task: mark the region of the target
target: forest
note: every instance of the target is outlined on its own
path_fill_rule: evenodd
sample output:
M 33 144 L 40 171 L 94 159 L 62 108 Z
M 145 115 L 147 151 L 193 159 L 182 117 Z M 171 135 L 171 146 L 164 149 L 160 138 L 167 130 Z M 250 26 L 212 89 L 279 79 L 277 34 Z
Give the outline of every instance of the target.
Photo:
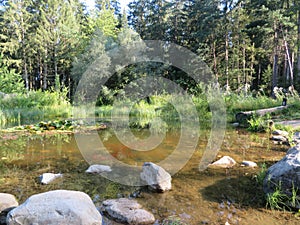
M 211 69 L 216 77 L 220 86 L 226 90 L 230 90 L 238 93 L 242 91 L 262 92 L 271 96 L 274 87 L 282 87 L 286 89 L 300 90 L 300 5 L 298 0 L 146 0 L 136 0 L 129 2 L 127 10 L 122 11 L 118 0 L 96 0 L 95 9 L 87 10 L 86 4 L 78 0 L 0 0 L 0 6 L 0 90 L 5 93 L 24 92 L 32 90 L 54 90 L 67 88 L 70 99 L 87 65 L 98 56 L 122 42 L 117 37 L 122 33 L 126 32 L 131 35 L 123 35 L 123 39 L 159 40 L 180 45 L 198 54 Z M 121 73 L 121 79 L 116 80 L 112 78 L 107 86 L 115 91 L 121 88 L 123 84 L 147 72 L 146 68 L 133 65 Z M 185 79 L 183 74 L 173 68 L 167 68 L 162 72 L 162 76 L 170 76 L 176 82 L 181 84 L 184 89 L 192 89 L 193 82 Z M 150 66 L 158 69 L 162 65 L 154 64 Z

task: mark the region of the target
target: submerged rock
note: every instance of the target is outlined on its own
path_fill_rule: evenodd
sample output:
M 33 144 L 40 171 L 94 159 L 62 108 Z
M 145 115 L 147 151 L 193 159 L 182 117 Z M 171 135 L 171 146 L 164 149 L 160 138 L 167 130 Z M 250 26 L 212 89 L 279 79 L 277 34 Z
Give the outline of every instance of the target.
M 101 165 L 95 164 L 96 165 L 92 165 L 84 172 L 89 173 L 98 173 L 107 172 L 111 172 L 112 170 L 110 166 L 105 165 Z
M 155 222 L 155 218 L 152 213 L 149 212 L 143 209 L 141 205 L 134 200 L 132 200 L 125 198 L 121 198 L 119 199 L 112 199 L 104 201 L 101 206 L 100 209 L 103 213 L 107 215 L 113 219 L 120 222 L 132 225 L 137 225 L 152 224 Z
M 6 224 L 6 217 L 8 212 L 14 208 L 18 206 L 18 203 L 14 195 L 9 194 L 5 193 L 0 193 L 0 224 Z
M 167 172 L 161 167 L 155 164 L 150 162 L 146 162 L 143 166 L 143 170 L 140 175 L 141 179 L 151 188 L 160 192 L 164 192 L 171 189 L 172 185 L 171 184 L 171 179 L 172 181 L 171 175 Z
M 43 173 L 39 178 L 41 183 L 44 184 L 48 184 L 54 181 L 55 179 L 60 178 L 63 176 L 61 173 L 56 174 L 52 173 Z
M 9 212 L 7 216 L 7 225 L 30 225 L 34 224 L 45 225 L 55 225 L 59 224 L 78 225 L 102 225 L 102 217 L 87 194 L 78 191 L 56 190 L 31 196 L 22 204 L 18 207 Z
M 300 146 L 298 145 L 289 149 L 285 157 L 283 158 L 275 164 L 270 167 L 267 171 L 266 176 L 263 183 L 263 189 L 266 194 L 272 193 L 279 189 L 283 192 L 282 193 L 290 197 L 290 199 L 293 195 L 293 191 L 300 190 Z M 296 200 L 295 205 L 289 204 L 294 207 L 300 209 L 300 196 L 298 195 L 298 201 Z
M 209 165 L 209 167 L 214 167 L 229 168 L 234 167 L 232 166 L 236 165 L 236 161 L 230 157 L 228 156 L 223 156 L 222 158 Z
M 257 164 L 255 162 L 249 161 L 242 161 L 241 165 L 243 166 L 250 167 L 257 167 Z

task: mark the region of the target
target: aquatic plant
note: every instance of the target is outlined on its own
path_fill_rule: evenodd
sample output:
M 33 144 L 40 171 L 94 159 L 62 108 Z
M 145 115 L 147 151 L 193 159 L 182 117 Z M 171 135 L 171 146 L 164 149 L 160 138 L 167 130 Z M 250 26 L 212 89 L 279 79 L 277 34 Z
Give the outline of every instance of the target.
M 275 209 L 283 209 L 283 208 L 286 204 L 285 205 L 286 200 L 288 197 L 287 195 L 283 193 L 281 186 L 281 183 L 278 184 L 280 185 L 276 185 L 276 188 L 274 192 L 270 193 L 268 193 L 266 197 L 266 202 L 267 200 L 266 206 L 271 208 L 272 210 Z
M 166 219 L 162 221 L 162 225 L 188 225 L 182 221 L 181 220 L 179 217 L 175 216 L 171 216 Z
M 290 198 L 290 202 L 292 207 L 296 207 L 296 205 L 299 205 L 298 189 L 298 188 L 295 187 L 293 182 L 292 190 L 292 194 Z
M 267 168 L 266 163 L 263 163 L 260 170 L 254 177 L 258 185 L 262 186 L 263 184 L 263 182 L 266 176 Z
M 292 210 L 298 205 L 299 205 L 299 198 L 298 193 L 299 195 L 298 189 L 293 184 L 291 189 L 290 192 L 286 193 L 287 190 L 283 191 L 281 182 L 278 183 L 280 184 L 277 184 L 276 183 L 274 192 L 266 194 L 266 202 L 267 200 L 266 206 L 271 208 L 273 211 L 273 209 L 286 210 L 286 209 L 291 211 Z M 271 182 L 270 180 L 267 182 Z

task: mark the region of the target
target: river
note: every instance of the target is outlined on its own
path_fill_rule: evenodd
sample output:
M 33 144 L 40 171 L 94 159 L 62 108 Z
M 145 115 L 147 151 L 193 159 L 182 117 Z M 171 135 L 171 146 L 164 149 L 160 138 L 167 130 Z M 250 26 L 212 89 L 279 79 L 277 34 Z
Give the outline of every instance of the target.
M 18 133 L 0 133 L 0 182 L 1 192 L 14 194 L 21 203 L 34 194 L 57 189 L 62 189 L 82 191 L 87 193 L 98 207 L 104 199 L 131 196 L 135 193 L 140 193 L 136 200 L 147 209 L 154 214 L 157 220 L 157 224 L 161 224 L 163 220 L 177 218 L 186 224 L 196 225 L 201 224 L 243 224 L 247 225 L 276 224 L 299 224 L 300 220 L 296 213 L 267 209 L 262 191 L 262 187 L 258 185 L 255 178 L 263 165 L 270 166 L 283 157 L 289 147 L 273 144 L 269 139 L 269 133 L 250 133 L 244 130 L 234 129 L 227 130 L 221 147 L 217 154 L 217 158 L 227 155 L 238 161 L 238 165 L 230 169 L 215 169 L 209 168 L 199 172 L 199 164 L 208 142 L 209 133 L 201 132 L 196 148 L 182 168 L 172 176 L 172 190 L 165 193 L 153 193 L 145 188 L 120 184 L 99 175 L 88 174 L 84 173 L 90 164 L 86 161 L 102 164 L 110 164 L 117 172 L 119 164 L 112 163 L 110 158 L 97 152 L 104 148 L 108 154 L 116 160 L 125 164 L 140 168 L 144 162 L 153 162 L 158 163 L 173 153 L 180 140 L 180 132 L 176 129 L 167 133 L 162 142 L 151 151 L 137 151 L 123 145 L 111 129 L 99 130 L 97 134 L 103 145 L 99 150 L 92 145 L 87 160 L 87 155 L 83 154 L 76 135 L 59 133 L 30 134 Z M 63 177 L 48 185 L 40 185 L 38 177 L 44 172 L 62 173 Z M 239 165 L 244 159 L 256 162 L 260 166 L 257 168 L 247 168 Z M 140 138 L 146 138 L 150 135 L 148 130 L 143 129 L 134 132 Z M 83 134 L 86 140 L 91 140 L 95 137 L 87 132 Z M 108 220 L 107 224 L 114 224 Z M 174 161 L 175 168 L 178 162 Z M 88 141 L 85 146 L 89 146 Z

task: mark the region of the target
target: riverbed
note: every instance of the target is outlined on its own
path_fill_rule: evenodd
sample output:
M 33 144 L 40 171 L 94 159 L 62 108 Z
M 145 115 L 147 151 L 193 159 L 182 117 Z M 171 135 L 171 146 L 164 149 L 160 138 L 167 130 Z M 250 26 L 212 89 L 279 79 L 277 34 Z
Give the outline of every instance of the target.
M 195 150 L 184 167 L 172 176 L 172 190 L 165 193 L 154 193 L 145 188 L 120 184 L 99 175 L 88 174 L 84 173 L 89 164 L 84 157 L 74 134 L 53 133 L 43 134 L 29 134 L 1 133 L 0 138 L 0 182 L 1 192 L 14 194 L 21 203 L 34 194 L 57 189 L 62 189 L 82 191 L 87 193 L 98 207 L 104 199 L 123 197 L 135 197 L 138 202 L 155 215 L 158 225 L 167 219 L 174 220 L 179 220 L 186 224 L 196 225 L 201 224 L 243 224 L 247 225 L 276 224 L 299 224 L 300 220 L 299 213 L 273 210 L 267 208 L 261 186 L 256 182 L 256 178 L 263 166 L 270 166 L 282 158 L 288 150 L 288 146 L 276 145 L 270 141 L 268 133 L 250 133 L 241 129 L 227 129 L 221 148 L 217 154 L 216 159 L 226 155 L 237 161 L 237 165 L 229 169 L 215 169 L 209 168 L 199 172 L 199 163 L 207 145 L 209 136 L 207 132 L 201 132 L 198 143 Z M 144 162 L 152 161 L 158 163 L 173 153 L 180 139 L 180 132 L 175 129 L 167 133 L 161 144 L 151 151 L 137 151 L 122 144 L 111 129 L 98 130 L 98 136 L 107 152 L 115 159 L 125 164 L 140 168 Z M 63 177 L 48 185 L 41 185 L 38 178 L 44 172 L 62 173 Z M 109 164 L 111 158 L 97 154 L 98 149 L 92 149 L 89 160 L 102 164 Z M 239 166 L 243 160 L 255 161 L 258 165 L 257 169 Z M 134 132 L 141 138 L 149 136 L 149 132 L 143 129 Z M 90 133 L 84 133 L 85 137 L 89 137 Z M 114 171 L 114 164 L 111 165 Z

